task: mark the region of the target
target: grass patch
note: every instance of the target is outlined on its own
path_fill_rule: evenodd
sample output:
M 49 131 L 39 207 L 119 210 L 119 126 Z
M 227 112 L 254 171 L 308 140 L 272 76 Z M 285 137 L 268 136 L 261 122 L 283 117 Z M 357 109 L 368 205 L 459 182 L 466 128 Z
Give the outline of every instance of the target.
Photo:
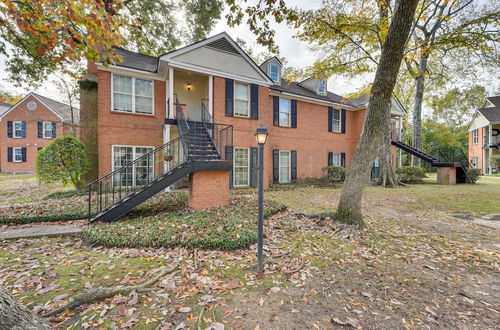
M 20 205 L 6 209 L 0 209 L 0 224 L 19 224 L 45 222 L 85 219 L 88 217 L 88 203 L 86 198 L 76 197 L 61 199 L 53 199 L 32 204 Z M 140 205 L 127 214 L 127 217 L 139 217 L 153 215 L 158 213 L 182 209 L 187 206 L 187 194 L 184 192 L 169 192 L 167 193 L 160 193 L 144 203 Z
M 84 240 L 89 243 L 110 247 L 164 247 L 168 248 L 178 246 L 193 248 L 228 250 L 234 250 L 247 247 L 257 241 L 257 209 L 255 199 L 237 198 L 232 200 L 231 205 L 224 207 L 198 211 L 185 210 L 184 212 L 168 213 L 145 219 L 136 219 L 111 223 L 93 224 L 86 229 L 83 234 Z M 274 202 L 265 202 L 265 217 L 270 216 L 284 210 L 283 206 Z
M 46 195 L 41 199 L 44 200 L 59 199 L 63 198 L 67 198 L 77 196 L 84 196 L 88 195 L 88 191 L 84 189 L 80 190 L 72 189 L 73 190 L 61 191 L 57 191 Z

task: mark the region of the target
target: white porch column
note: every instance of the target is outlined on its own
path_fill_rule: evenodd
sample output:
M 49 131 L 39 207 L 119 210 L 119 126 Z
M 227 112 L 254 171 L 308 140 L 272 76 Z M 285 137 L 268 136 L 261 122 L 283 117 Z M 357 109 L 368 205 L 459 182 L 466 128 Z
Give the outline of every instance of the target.
M 490 143 L 491 145 L 493 140 L 492 129 L 492 123 L 489 123 L 489 129 L 488 136 L 489 134 L 488 143 L 488 147 L 487 145 L 489 152 L 489 158 L 490 160 L 493 154 L 493 148 L 490 148 Z M 490 170 L 488 172 L 491 176 L 492 172 L 492 167 L 487 164 L 487 168 Z
M 164 144 L 168 143 L 171 140 L 170 135 L 170 126 L 172 125 L 164 125 Z M 164 161 L 163 164 L 164 169 L 164 173 L 166 173 L 168 170 L 169 169 L 168 162 Z M 171 188 L 170 186 L 166 188 L 165 187 L 164 191 L 167 192 L 171 190 Z
M 208 110 L 210 114 L 212 117 L 213 119 L 213 75 L 209 75 L 209 79 L 208 94 Z
M 169 98 L 169 110 L 170 108 L 169 118 L 175 118 L 175 114 L 174 99 L 174 69 L 170 67 L 169 70 L 168 86 Z

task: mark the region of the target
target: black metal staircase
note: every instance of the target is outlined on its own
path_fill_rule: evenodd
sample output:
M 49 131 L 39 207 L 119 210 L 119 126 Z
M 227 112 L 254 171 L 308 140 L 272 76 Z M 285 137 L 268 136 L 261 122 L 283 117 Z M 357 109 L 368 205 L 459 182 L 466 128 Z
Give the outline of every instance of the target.
M 454 153 L 447 155 L 442 154 L 444 153 L 439 153 L 440 158 L 431 155 L 413 147 L 400 141 L 396 141 L 392 140 L 391 144 L 419 158 L 435 167 L 457 167 L 456 181 L 460 183 L 465 183 L 469 182 L 467 175 L 467 169 L 471 166 L 467 158 L 460 148 L 460 152 Z
M 232 146 L 232 126 L 214 123 L 209 113 L 204 114 L 202 122 L 186 121 L 182 108 L 177 100 L 177 125 L 180 136 L 104 176 L 88 184 L 88 216 L 89 222 L 103 221 L 108 222 L 117 220 L 137 206 L 168 187 L 187 175 L 198 170 L 229 170 L 232 166 L 231 161 L 225 160 L 225 155 L 220 150 L 224 151 L 226 146 Z

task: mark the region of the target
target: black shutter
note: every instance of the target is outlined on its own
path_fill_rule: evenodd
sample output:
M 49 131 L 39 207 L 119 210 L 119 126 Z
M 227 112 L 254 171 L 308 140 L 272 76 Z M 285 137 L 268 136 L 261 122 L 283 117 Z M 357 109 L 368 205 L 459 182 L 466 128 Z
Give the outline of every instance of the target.
M 7 124 L 7 136 L 10 138 L 14 137 L 13 136 L 13 123 L 12 121 L 8 121 Z
M 279 150 L 274 149 L 273 152 L 273 183 L 279 183 Z
M 340 165 L 345 168 L 346 166 L 346 155 L 343 151 L 341 154 Z
M 291 161 L 290 159 L 291 165 L 291 182 L 296 182 L 297 180 L 297 151 L 293 150 L 291 152 Z
M 346 132 L 346 111 L 345 109 L 341 109 L 341 133 L 345 134 Z
M 259 91 L 259 86 L 255 84 L 251 84 L 251 112 L 250 116 L 252 120 L 253 119 L 257 120 L 258 118 L 258 108 L 259 96 L 258 89 Z
M 256 187 L 257 185 L 258 171 L 257 173 L 258 165 L 258 148 L 254 147 L 250 147 L 250 186 L 252 187 Z
M 12 162 L 13 160 L 13 149 L 12 147 L 8 147 L 7 150 L 7 154 L 8 152 L 7 158 L 8 162 Z
M 293 99 L 291 101 L 291 127 L 296 128 L 297 126 L 297 101 Z
M 24 138 L 26 138 L 26 121 L 22 121 L 21 124 L 22 131 L 21 136 Z
M 328 152 L 328 166 L 331 166 L 332 164 L 332 162 L 333 152 Z
M 225 159 L 233 161 L 233 146 L 226 146 L 225 149 Z M 229 172 L 229 186 L 232 187 L 233 187 L 233 169 L 232 171 L 233 166 L 232 164 L 231 169 Z
M 273 125 L 275 126 L 279 126 L 279 97 L 277 96 L 273 96 Z
M 22 162 L 26 162 L 26 149 L 24 146 L 22 149 Z
M 52 138 L 56 138 L 56 122 L 52 122 Z
M 38 121 L 38 138 L 43 138 L 43 123 L 42 121 Z
M 226 109 L 226 116 L 233 116 L 234 102 L 234 80 L 226 78 L 226 105 L 225 103 Z
M 333 109 L 332 107 L 328 107 L 328 132 L 332 132 L 332 125 L 333 113 Z

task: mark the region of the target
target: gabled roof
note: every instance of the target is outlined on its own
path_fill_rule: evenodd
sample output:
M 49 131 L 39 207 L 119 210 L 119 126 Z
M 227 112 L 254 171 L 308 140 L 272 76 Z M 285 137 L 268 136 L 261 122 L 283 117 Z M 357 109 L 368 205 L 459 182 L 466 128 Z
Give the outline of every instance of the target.
M 155 73 L 158 69 L 159 58 L 157 57 L 147 55 L 126 50 L 122 48 L 115 48 L 114 50 L 115 54 L 121 57 L 122 61 L 117 63 L 116 65 L 119 66 L 134 69 Z
M 281 78 L 281 85 L 274 85 L 270 86 L 270 89 L 275 91 L 288 93 L 304 97 L 317 99 L 323 101 L 336 103 L 341 104 L 345 104 L 351 106 L 347 99 L 339 95 L 335 94 L 331 92 L 327 92 L 327 95 L 320 95 L 309 90 L 301 86 L 296 82 L 288 82 Z
M 500 122 L 500 107 L 491 107 L 489 108 L 481 108 L 477 110 L 480 114 L 484 116 L 490 123 L 496 122 Z
M 269 58 L 262 63 L 261 62 L 260 67 L 263 67 L 265 64 L 274 59 L 281 65 L 282 65 L 282 63 L 277 56 L 273 56 Z
M 366 107 L 368 104 L 370 96 L 370 92 L 369 94 L 368 92 L 363 94 L 358 97 L 349 99 L 350 103 L 351 104 L 355 107 Z M 399 109 L 397 109 L 401 111 L 393 111 L 396 110 L 392 107 L 391 111 L 393 114 L 397 114 L 406 115 L 407 111 L 395 95 L 392 95 L 392 100 L 396 105 Z
M 0 101 L 0 116 L 1 118 L 3 114 L 9 110 L 12 106 L 10 103 L 8 103 Z
M 22 99 L 2 114 L 0 114 L 0 119 L 2 119 L 5 115 L 13 110 L 25 101 L 29 96 L 33 96 L 35 98 L 44 105 L 55 114 L 64 122 L 71 123 L 71 110 L 70 106 L 52 99 L 33 92 L 31 92 Z M 78 108 L 74 107 L 74 116 L 75 124 L 79 123 L 79 113 Z
M 500 96 L 493 96 L 491 97 L 487 97 L 486 99 L 492 103 L 495 107 L 500 107 Z

